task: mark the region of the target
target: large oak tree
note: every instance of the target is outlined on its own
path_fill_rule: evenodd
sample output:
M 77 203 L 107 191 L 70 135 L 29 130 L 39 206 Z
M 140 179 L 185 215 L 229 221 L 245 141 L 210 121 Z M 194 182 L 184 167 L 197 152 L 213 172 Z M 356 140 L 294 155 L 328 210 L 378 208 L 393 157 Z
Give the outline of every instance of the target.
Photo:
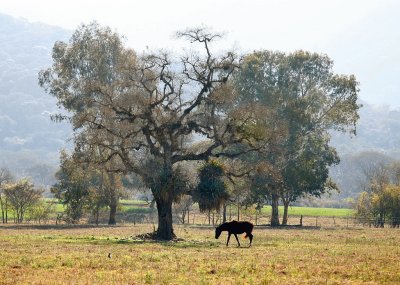
M 132 50 L 125 47 L 120 36 L 108 28 L 93 24 L 78 27 L 68 43 L 56 42 L 53 49 L 53 65 L 39 74 L 40 85 L 50 94 L 57 98 L 59 105 L 68 111 L 69 116 L 57 115 L 55 119 L 69 118 L 73 124 L 75 132 L 76 153 L 88 158 L 100 157 L 96 155 L 87 155 L 100 149 L 106 154 L 94 163 L 104 163 L 113 160 L 111 171 L 136 172 L 151 189 L 156 202 L 158 213 L 157 238 L 171 240 L 174 236 L 172 224 L 172 203 L 185 193 L 185 180 L 180 176 L 179 164 L 185 161 L 204 160 L 213 155 L 235 155 L 224 149 L 229 145 L 246 141 L 249 136 L 239 136 L 236 131 L 243 122 L 243 115 L 233 111 L 232 88 L 228 80 L 239 64 L 237 56 L 232 52 L 220 52 L 217 56 L 212 53 L 212 42 L 221 37 L 202 28 L 191 29 L 178 33 L 178 37 L 188 40 L 194 46 L 183 54 L 175 55 L 162 51 L 145 53 L 139 56 Z M 201 147 L 192 148 L 190 142 L 195 134 L 195 139 L 204 141 Z

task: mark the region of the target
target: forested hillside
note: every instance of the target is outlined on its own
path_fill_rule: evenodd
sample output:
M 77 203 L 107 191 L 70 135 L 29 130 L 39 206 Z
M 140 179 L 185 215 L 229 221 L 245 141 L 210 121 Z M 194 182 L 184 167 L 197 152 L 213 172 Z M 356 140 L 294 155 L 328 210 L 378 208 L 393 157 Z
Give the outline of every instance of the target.
M 51 60 L 50 56 L 52 47 L 56 40 L 66 39 L 70 33 L 62 29 L 42 24 L 30 23 L 24 20 L 14 18 L 0 14 L 0 98 L 1 102 L 0 109 L 0 165 L 4 165 L 20 176 L 31 176 L 38 182 L 46 184 L 51 182 L 51 178 L 58 160 L 58 153 L 60 149 L 66 146 L 66 141 L 70 133 L 70 127 L 66 124 L 54 124 L 50 119 L 49 115 L 57 110 L 55 100 L 44 93 L 37 83 L 38 71 L 50 64 Z
M 360 118 L 357 127 L 357 135 L 353 136 L 342 134 L 333 134 L 332 143 L 342 155 L 353 155 L 356 153 L 364 151 L 374 150 L 382 152 L 395 158 L 400 158 L 400 110 L 391 108 L 390 106 L 375 106 L 364 103 L 362 108 L 360 110 Z
M 335 193 L 330 197 L 326 197 L 326 200 L 331 200 L 331 203 L 338 205 L 344 202 L 348 198 L 356 198 L 363 189 L 366 178 L 365 171 L 373 165 L 385 164 L 393 162 L 400 159 L 400 110 L 393 109 L 388 106 L 373 106 L 368 104 L 364 104 L 360 111 L 360 118 L 357 129 L 357 136 L 352 136 L 345 134 L 333 134 L 332 139 L 332 145 L 336 147 L 340 155 L 341 161 L 339 165 L 332 167 L 331 172 L 331 176 L 338 185 L 340 189 L 340 193 Z

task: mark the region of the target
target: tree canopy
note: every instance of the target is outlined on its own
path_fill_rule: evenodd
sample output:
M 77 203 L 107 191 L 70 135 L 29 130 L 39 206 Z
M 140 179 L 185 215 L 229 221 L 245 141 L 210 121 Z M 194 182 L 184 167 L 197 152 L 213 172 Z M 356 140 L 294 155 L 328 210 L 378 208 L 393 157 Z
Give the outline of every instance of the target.
M 258 51 L 246 56 L 239 70 L 234 77 L 235 86 L 238 93 L 237 104 L 255 110 L 259 113 L 251 123 L 263 137 L 264 146 L 260 155 L 253 159 L 251 163 L 260 163 L 259 169 L 254 178 L 254 188 L 258 193 L 268 197 L 273 207 L 272 224 L 279 224 L 277 207 L 279 195 L 287 203 L 302 195 L 309 194 L 318 196 L 326 190 L 326 185 L 332 188 L 333 184 L 328 182 L 328 167 L 339 162 L 338 156 L 333 148 L 328 145 L 330 138 L 328 131 L 331 130 L 355 132 L 359 106 L 357 102 L 358 84 L 354 76 L 338 75 L 333 72 L 333 62 L 328 56 L 304 51 L 299 51 L 289 54 L 267 51 Z
M 6 197 L 13 209 L 15 213 L 15 218 L 18 223 L 22 223 L 25 214 L 27 210 L 36 204 L 42 196 L 43 190 L 41 189 L 35 189 L 34 185 L 27 179 L 23 179 L 15 183 L 11 183 L 7 184 L 4 188 L 4 193 Z
M 193 191 L 193 200 L 199 204 L 200 211 L 204 211 L 219 210 L 224 202 L 228 200 L 229 195 L 226 188 L 227 188 L 225 181 L 225 172 L 224 168 L 222 164 L 215 160 L 211 160 L 203 164 L 199 171 L 199 182 L 197 186 Z
M 228 145 L 245 142 L 248 138 L 235 132 L 238 116 L 229 106 L 233 92 L 228 80 L 239 65 L 238 56 L 232 52 L 222 52 L 217 56 L 212 53 L 212 43 L 221 36 L 203 28 L 189 29 L 176 35 L 200 47 L 201 51 L 193 49 L 185 54 L 173 55 L 163 51 L 146 53 L 140 56 L 124 46 L 120 36 L 109 29 L 94 23 L 77 28 L 69 43 L 57 42 L 53 50 L 53 66 L 41 72 L 39 76 L 39 83 L 48 93 L 57 98 L 59 105 L 67 110 L 75 131 L 76 152 L 88 153 L 87 149 L 101 148 L 108 150 L 108 156 L 102 158 L 102 162 L 117 158 L 113 171 L 135 172 L 141 176 L 144 181 L 150 181 L 149 177 L 160 175 L 168 181 L 159 188 L 150 186 L 157 204 L 159 219 L 157 237 L 170 240 L 174 235 L 172 227 L 172 203 L 179 195 L 183 194 L 175 184 L 174 172 L 180 162 L 187 161 L 204 160 L 213 155 L 233 155 L 225 153 L 225 149 Z M 205 140 L 202 148 L 192 149 L 189 142 L 195 135 Z M 149 170 L 146 166 L 151 161 L 155 162 L 158 168 Z M 65 119 L 60 114 L 54 119 Z

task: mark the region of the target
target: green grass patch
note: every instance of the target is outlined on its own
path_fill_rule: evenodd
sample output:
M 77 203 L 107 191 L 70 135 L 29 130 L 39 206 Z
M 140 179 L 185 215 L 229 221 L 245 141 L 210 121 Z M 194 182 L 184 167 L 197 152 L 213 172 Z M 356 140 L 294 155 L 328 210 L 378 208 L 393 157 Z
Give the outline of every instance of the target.
M 148 202 L 140 200 L 131 200 L 121 199 L 120 202 L 120 204 L 125 206 L 130 205 L 143 206 L 148 205 Z
M 288 212 L 289 216 L 299 216 L 304 215 L 302 216 L 321 217 L 340 217 L 353 216 L 354 214 L 354 210 L 352 209 L 334 208 L 320 208 L 306 207 L 302 207 L 292 206 L 294 207 L 289 207 L 289 211 Z M 269 206 L 265 206 L 262 210 L 262 214 L 270 214 L 271 212 L 271 207 Z M 283 206 L 279 206 L 279 213 L 281 217 L 283 214 L 283 210 L 284 210 Z
M 353 209 L 335 208 L 324 208 L 304 207 L 294 206 L 289 208 L 289 216 L 300 216 L 302 215 L 306 217 L 352 217 L 355 213 Z M 148 203 L 146 201 L 136 200 L 131 200 L 121 199 L 120 204 L 119 212 L 126 214 L 146 214 L 155 213 L 157 209 L 152 209 L 148 207 Z M 64 212 L 65 207 L 54 198 L 43 198 L 49 203 L 51 202 L 55 203 L 55 213 Z M 264 206 L 260 213 L 266 215 L 270 215 L 271 211 L 271 206 Z M 283 214 L 283 206 L 279 206 L 279 213 L 281 217 Z M 9 218 L 12 219 L 12 210 L 9 213 Z M 234 207 L 232 207 L 232 211 L 235 211 Z
M 137 207 L 131 206 L 122 206 L 120 212 L 126 214 L 145 214 L 156 213 L 157 210 L 154 208 Z

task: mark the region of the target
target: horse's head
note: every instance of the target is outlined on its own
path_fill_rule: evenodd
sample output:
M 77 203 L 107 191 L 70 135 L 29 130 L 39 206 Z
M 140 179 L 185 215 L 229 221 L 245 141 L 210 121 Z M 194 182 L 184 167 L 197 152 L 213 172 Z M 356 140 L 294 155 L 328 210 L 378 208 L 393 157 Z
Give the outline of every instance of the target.
M 220 227 L 217 227 L 215 233 L 215 238 L 218 239 L 221 234 L 222 231 Z

